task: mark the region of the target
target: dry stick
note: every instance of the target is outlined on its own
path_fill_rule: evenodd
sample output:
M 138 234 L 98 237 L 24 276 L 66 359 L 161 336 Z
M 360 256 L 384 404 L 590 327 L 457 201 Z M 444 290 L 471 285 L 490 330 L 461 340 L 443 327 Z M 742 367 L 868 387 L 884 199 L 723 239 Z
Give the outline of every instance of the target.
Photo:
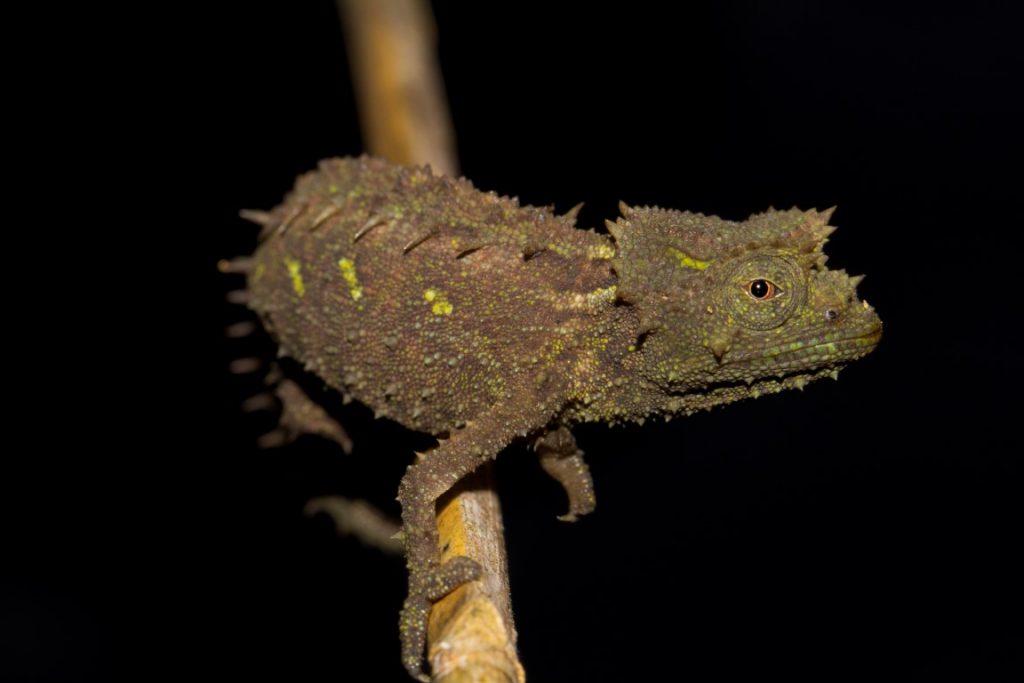
M 437 172 L 455 176 L 458 172 L 453 134 L 435 53 L 436 32 L 429 10 L 423 0 L 338 0 L 348 47 L 367 150 L 400 163 L 430 163 Z M 463 586 L 437 603 L 431 611 L 428 634 L 428 652 L 434 683 L 524 683 L 525 675 L 516 654 L 500 506 L 492 481 L 493 469 L 487 464 L 440 500 L 438 522 L 443 559 L 458 555 L 470 556 L 483 567 L 482 579 Z
M 338 0 L 355 86 L 366 150 L 399 163 L 414 164 L 430 163 L 438 173 L 454 176 L 459 175 L 453 132 L 436 55 L 436 29 L 428 6 L 422 0 Z

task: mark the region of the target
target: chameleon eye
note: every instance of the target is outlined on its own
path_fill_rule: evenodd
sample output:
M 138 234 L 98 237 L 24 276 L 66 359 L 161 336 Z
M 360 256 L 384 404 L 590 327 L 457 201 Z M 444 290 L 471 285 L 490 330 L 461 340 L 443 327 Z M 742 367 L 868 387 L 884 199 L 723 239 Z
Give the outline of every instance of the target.
M 759 278 L 751 281 L 746 285 L 747 293 L 754 299 L 763 301 L 773 298 L 779 294 L 779 289 L 774 283 L 768 280 Z
M 802 303 L 806 290 L 806 283 L 798 263 L 785 257 L 764 254 L 733 263 L 733 270 L 725 276 L 727 285 L 719 289 L 722 302 L 734 315 L 737 323 L 749 329 L 758 330 L 772 329 L 785 323 L 796 307 Z

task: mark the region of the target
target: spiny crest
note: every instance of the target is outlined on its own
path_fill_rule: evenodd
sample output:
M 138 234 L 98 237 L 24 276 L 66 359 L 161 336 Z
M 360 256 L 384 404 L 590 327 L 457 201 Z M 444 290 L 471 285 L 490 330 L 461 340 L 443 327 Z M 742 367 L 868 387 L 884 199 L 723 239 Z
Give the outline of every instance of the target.
M 365 156 L 356 159 L 329 159 L 320 162 L 318 170 L 302 175 L 282 206 L 275 209 L 264 231 L 265 235 L 283 232 L 280 228 L 294 223 L 296 227 L 318 228 L 329 219 L 362 211 L 367 214 L 365 224 L 357 234 L 359 239 L 369 230 L 386 224 L 399 223 L 409 227 L 415 238 L 403 247 L 408 253 L 428 240 L 441 238 L 451 247 L 453 257 L 487 246 L 509 248 L 526 257 L 553 247 L 561 254 L 585 255 L 600 247 L 603 238 L 593 233 L 573 229 L 578 206 L 563 216 L 556 216 L 551 208 L 521 206 L 515 198 L 477 190 L 468 179 L 435 175 L 428 166 L 398 166 L 379 159 Z
M 826 260 L 822 248 L 834 227 L 827 225 L 834 208 L 824 211 L 791 209 L 782 211 L 771 209 L 740 222 L 724 220 L 716 216 L 650 207 L 632 207 L 620 204 L 621 217 L 615 223 L 607 221 L 607 228 L 616 241 L 616 257 L 612 263 L 620 278 L 619 293 L 623 300 L 635 303 L 655 294 L 680 293 L 687 291 L 706 269 L 719 261 L 735 258 L 761 249 L 789 253 L 805 265 L 823 268 Z

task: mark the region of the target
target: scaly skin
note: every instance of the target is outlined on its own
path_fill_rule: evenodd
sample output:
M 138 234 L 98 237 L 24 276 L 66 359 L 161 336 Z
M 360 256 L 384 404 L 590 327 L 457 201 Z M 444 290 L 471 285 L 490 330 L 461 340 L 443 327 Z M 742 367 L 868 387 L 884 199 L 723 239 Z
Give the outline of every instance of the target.
M 532 438 L 546 468 L 570 492 L 570 519 L 593 509 L 593 490 L 588 471 L 567 427 L 583 421 L 625 422 L 692 411 L 807 384 L 870 352 L 881 337 L 881 324 L 871 307 L 855 298 L 857 279 L 824 267 L 829 212 L 769 211 L 739 223 L 683 212 L 622 207 L 623 217 L 608 226 L 611 237 L 575 228 L 574 219 L 476 190 L 468 181 L 433 176 L 428 169 L 399 167 L 367 158 L 328 160 L 298 180 L 294 191 L 270 214 L 249 275 L 251 303 L 286 355 L 293 357 L 335 389 L 410 428 L 438 436 L 441 443 L 410 466 L 399 488 L 411 589 L 401 619 L 404 665 L 420 680 L 429 604 L 480 573 L 477 564 L 465 557 L 440 565 L 434 512 L 435 500 L 465 475 L 518 438 Z

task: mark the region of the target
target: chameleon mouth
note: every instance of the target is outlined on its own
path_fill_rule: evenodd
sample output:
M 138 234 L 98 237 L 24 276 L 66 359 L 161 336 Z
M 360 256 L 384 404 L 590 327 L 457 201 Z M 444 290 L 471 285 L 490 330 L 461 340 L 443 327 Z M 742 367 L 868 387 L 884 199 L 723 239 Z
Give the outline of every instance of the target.
M 870 326 L 867 331 L 860 334 L 839 337 L 834 339 L 827 335 L 822 339 L 811 342 L 794 342 L 769 349 L 759 358 L 752 359 L 755 363 L 759 359 L 770 365 L 801 366 L 805 368 L 815 368 L 856 359 L 868 354 L 877 346 L 882 338 L 882 324 Z
M 745 366 L 768 375 L 772 374 L 779 375 L 841 365 L 863 357 L 872 351 L 880 340 L 882 332 L 881 322 L 876 322 L 850 335 L 848 331 L 844 334 L 830 333 L 817 338 L 792 341 L 774 346 L 755 356 L 734 359 L 732 363 Z
M 855 345 L 861 350 L 851 352 L 843 358 L 808 366 L 803 360 L 790 365 L 777 362 L 764 364 L 763 369 L 753 376 L 743 377 L 734 377 L 730 380 L 716 382 L 697 390 L 688 389 L 682 393 L 676 393 L 668 408 L 671 413 L 683 412 L 687 414 L 721 404 L 751 398 L 755 398 L 792 389 L 804 389 L 809 383 L 828 378 L 837 379 L 838 373 L 847 362 L 870 352 L 880 337 L 880 329 L 855 337 L 851 337 L 838 343 Z
M 861 334 L 833 339 L 827 339 L 810 344 L 795 342 L 774 352 L 764 354 L 762 357 L 769 358 L 776 358 L 794 353 L 801 356 L 824 354 L 831 357 L 844 357 L 850 354 L 861 354 L 870 352 L 877 344 L 881 337 L 881 327 L 880 325 L 869 331 Z

